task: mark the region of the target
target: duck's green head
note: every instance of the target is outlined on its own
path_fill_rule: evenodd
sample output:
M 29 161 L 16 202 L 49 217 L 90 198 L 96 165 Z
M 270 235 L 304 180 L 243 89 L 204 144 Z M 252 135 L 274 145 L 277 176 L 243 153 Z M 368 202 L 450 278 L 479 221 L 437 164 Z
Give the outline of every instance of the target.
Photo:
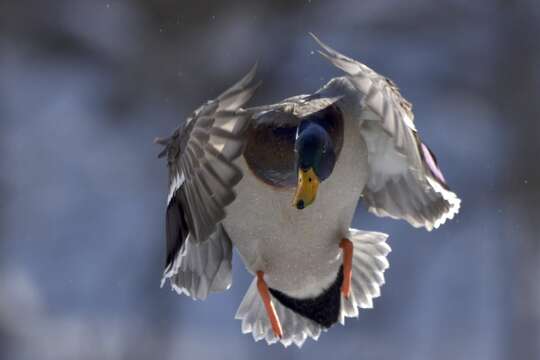
M 298 127 L 296 136 L 295 145 L 297 168 L 297 186 L 293 202 L 293 206 L 300 210 L 312 204 L 315 200 L 320 183 L 327 179 L 332 173 L 335 163 L 336 157 L 333 143 L 329 134 L 324 127 L 313 121 L 307 120 L 303 120 Z

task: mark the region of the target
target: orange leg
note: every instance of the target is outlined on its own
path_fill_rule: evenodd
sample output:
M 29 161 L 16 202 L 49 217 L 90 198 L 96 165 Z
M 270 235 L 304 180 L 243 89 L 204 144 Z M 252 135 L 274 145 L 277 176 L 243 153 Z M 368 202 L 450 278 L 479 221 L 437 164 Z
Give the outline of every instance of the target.
M 272 329 L 274 333 L 278 338 L 282 338 L 282 330 L 280 322 L 271 299 L 267 284 L 264 280 L 264 273 L 261 271 L 257 271 L 257 285 L 259 293 L 262 299 L 269 319 L 271 323 Z
M 352 267 L 353 245 L 350 240 L 343 238 L 340 243 L 340 247 L 343 252 L 343 282 L 341 287 L 341 291 L 344 296 L 348 299 L 350 295 L 351 284 L 352 274 Z

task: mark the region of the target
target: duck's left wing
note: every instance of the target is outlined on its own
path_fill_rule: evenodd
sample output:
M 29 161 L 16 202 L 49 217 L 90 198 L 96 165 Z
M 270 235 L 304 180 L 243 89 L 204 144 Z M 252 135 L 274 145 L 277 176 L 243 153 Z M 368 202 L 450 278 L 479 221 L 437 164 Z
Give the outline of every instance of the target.
M 326 45 L 313 35 L 322 48 L 319 52 L 333 64 L 345 72 L 345 78 L 337 79 L 346 83 L 348 95 L 347 97 L 349 112 L 360 127 L 360 133 L 364 139 L 368 148 L 369 178 L 363 193 L 364 200 L 371 212 L 379 216 L 385 216 L 405 220 L 415 227 L 424 227 L 428 230 L 436 228 L 459 212 L 460 200 L 449 188 L 431 150 L 421 141 L 413 122 L 412 105 L 402 97 L 396 85 L 390 80 L 380 75 L 365 65 L 341 54 Z

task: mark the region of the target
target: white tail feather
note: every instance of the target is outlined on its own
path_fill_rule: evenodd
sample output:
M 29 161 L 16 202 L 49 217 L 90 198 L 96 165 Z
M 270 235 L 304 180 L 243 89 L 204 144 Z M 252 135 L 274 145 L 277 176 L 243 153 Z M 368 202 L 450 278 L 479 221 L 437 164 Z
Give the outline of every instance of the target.
M 341 295 L 341 302 L 340 323 L 344 325 L 346 317 L 357 317 L 359 313 L 357 308 L 373 308 L 373 303 L 372 299 L 380 296 L 380 288 L 384 283 L 384 271 L 390 266 L 386 257 L 391 250 L 390 246 L 386 242 L 388 235 L 380 232 L 369 232 L 351 228 L 349 231 L 349 238 L 352 242 L 354 247 L 353 254 L 353 263 L 351 292 L 348 299 Z
M 235 317 L 237 319 L 242 320 L 242 332 L 246 334 L 251 332 L 255 341 L 265 339 L 269 345 L 280 341 L 286 348 L 293 343 L 299 347 L 301 347 L 307 338 L 310 337 L 317 340 L 323 328 L 319 324 L 296 313 L 284 306 L 276 299 L 272 297 L 272 301 L 281 324 L 284 336 L 280 339 L 274 335 L 272 328 L 262 301 L 257 290 L 257 279 L 255 278 L 251 284 L 242 302 L 239 307 Z

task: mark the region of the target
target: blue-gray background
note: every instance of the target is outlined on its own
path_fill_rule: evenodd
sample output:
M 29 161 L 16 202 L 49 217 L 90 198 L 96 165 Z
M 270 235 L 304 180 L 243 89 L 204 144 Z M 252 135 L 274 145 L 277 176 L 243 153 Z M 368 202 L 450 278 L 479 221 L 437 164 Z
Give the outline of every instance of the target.
M 540 5 L 537 0 L 511 1 L 420 0 L 254 1 L 93 0 L 20 1 L 0 0 L 0 358 L 5 359 L 384 359 L 540 359 L 540 244 L 538 238 L 540 191 L 539 152 L 540 118 Z M 377 219 L 359 209 L 355 222 L 359 227 L 389 232 L 392 249 L 386 285 L 373 310 L 361 311 L 360 318 L 333 328 L 316 342 L 308 341 L 301 350 L 257 343 L 240 332 L 240 323 L 233 318 L 250 280 L 239 259 L 235 258 L 233 288 L 199 303 L 158 287 L 164 259 L 164 206 L 167 181 L 165 163 L 155 158 L 160 149 L 151 143 L 154 137 L 168 134 L 197 106 L 234 82 L 258 59 L 262 85 L 251 104 L 266 104 L 294 95 L 313 91 L 339 72 L 318 55 L 308 32 L 315 32 L 327 43 L 394 79 L 415 108 L 417 126 L 438 157 L 449 182 L 463 200 L 462 213 L 439 230 L 429 233 L 392 220 Z

